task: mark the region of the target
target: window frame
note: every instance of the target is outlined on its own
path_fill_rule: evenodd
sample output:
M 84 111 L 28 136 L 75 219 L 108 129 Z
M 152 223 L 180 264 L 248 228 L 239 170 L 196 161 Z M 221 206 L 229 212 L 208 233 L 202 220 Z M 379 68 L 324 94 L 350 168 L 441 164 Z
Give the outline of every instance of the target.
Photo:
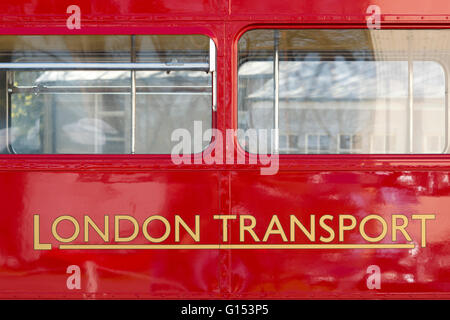
M 182 32 L 183 30 L 177 32 L 135 32 L 128 34 L 112 33 L 89 34 L 85 36 L 129 36 L 133 43 L 134 37 L 175 35 L 184 36 L 203 36 L 209 38 L 209 63 L 192 63 L 192 66 L 173 65 L 169 66 L 163 63 L 131 62 L 124 63 L 120 62 L 115 63 L 101 62 L 90 63 L 76 62 L 59 63 L 45 62 L 32 62 L 28 63 L 16 62 L 12 62 L 0 63 L 0 71 L 5 72 L 6 76 L 5 95 L 5 104 L 0 112 L 0 123 L 4 124 L 5 132 L 5 145 L 8 153 L 0 154 L 0 159 L 4 157 L 20 157 L 65 158 L 92 159 L 108 157 L 109 158 L 149 158 L 170 160 L 171 153 L 158 154 L 156 153 L 135 153 L 135 147 L 131 153 L 53 153 L 15 153 L 9 140 L 11 135 L 10 130 L 12 109 L 9 88 L 9 79 L 8 75 L 16 71 L 83 71 L 87 70 L 100 71 L 106 70 L 115 71 L 129 71 L 132 75 L 131 91 L 132 111 L 134 119 L 132 140 L 136 140 L 136 81 L 135 76 L 137 71 L 152 70 L 196 70 L 209 73 L 211 77 L 211 110 L 210 129 L 217 129 L 218 77 L 217 78 L 218 65 L 217 54 L 218 50 L 217 43 L 217 38 L 210 32 Z M 199 152 L 193 151 L 186 155 L 195 158 L 201 158 L 203 153 L 212 147 L 213 137 L 204 148 Z M 31 35 L 48 37 L 69 36 L 72 34 L 51 34 L 37 33 Z M 130 55 L 132 59 L 135 52 L 132 47 Z M 28 36 L 28 34 L 14 34 L 14 36 Z M 199 65 L 196 69 L 195 64 Z
M 444 147 L 442 153 L 356 153 L 344 154 L 334 153 L 312 154 L 292 154 L 278 153 L 279 159 L 288 161 L 300 159 L 309 160 L 314 160 L 314 158 L 324 159 L 355 160 L 352 167 L 360 160 L 385 160 L 393 164 L 392 160 L 399 160 L 399 164 L 403 162 L 405 158 L 409 159 L 414 158 L 441 158 L 446 155 L 450 154 L 450 112 L 449 107 L 450 101 L 450 74 L 449 69 L 444 62 L 438 59 L 429 59 L 420 61 L 432 61 L 437 63 L 441 66 L 444 73 L 445 102 L 444 109 L 445 116 L 444 127 L 445 131 L 444 136 Z M 252 60 L 246 59 L 244 63 L 239 64 L 239 42 L 244 34 L 250 31 L 257 30 L 302 30 L 307 29 L 312 30 L 316 29 L 335 30 L 367 30 L 367 26 L 355 24 L 350 25 L 329 23 L 325 24 L 311 24 L 307 25 L 301 24 L 268 24 L 263 24 L 247 25 L 240 29 L 236 34 L 233 45 L 233 62 L 236 67 L 232 70 L 233 78 L 233 107 L 232 122 L 234 130 L 240 129 L 238 126 L 239 121 L 238 116 L 239 108 L 238 104 L 239 98 L 239 78 L 238 80 L 239 68 L 246 62 L 263 60 Z M 409 24 L 399 24 L 395 25 L 391 25 L 381 28 L 385 30 L 450 30 L 450 25 L 428 26 Z M 240 145 L 239 141 L 235 141 L 236 151 L 248 158 L 260 155 L 249 152 Z M 371 140 L 371 135 L 366 137 Z

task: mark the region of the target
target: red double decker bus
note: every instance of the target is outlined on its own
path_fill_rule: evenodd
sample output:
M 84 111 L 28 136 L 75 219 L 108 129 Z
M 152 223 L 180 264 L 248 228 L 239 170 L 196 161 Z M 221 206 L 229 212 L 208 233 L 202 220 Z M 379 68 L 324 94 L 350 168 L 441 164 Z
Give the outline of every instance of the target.
M 0 3 L 0 202 L 0 298 L 79 299 L 213 299 L 450 298 L 450 216 L 446 208 L 450 203 L 449 111 L 450 9 L 449 1 L 300 1 L 246 0 L 84 1 L 22 0 Z

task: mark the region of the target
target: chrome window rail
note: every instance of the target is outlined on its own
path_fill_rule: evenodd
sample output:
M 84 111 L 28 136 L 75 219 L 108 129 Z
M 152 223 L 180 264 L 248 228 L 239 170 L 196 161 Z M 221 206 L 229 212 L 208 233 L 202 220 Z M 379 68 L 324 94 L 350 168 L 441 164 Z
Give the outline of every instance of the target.
M 57 70 L 60 71 L 93 70 L 104 71 L 102 70 L 113 71 L 130 71 L 128 70 L 143 71 L 151 70 L 160 71 L 200 71 L 209 72 L 210 67 L 208 63 L 133 63 L 135 62 L 127 63 L 51 63 L 23 62 L 17 63 L 11 62 L 13 63 L 0 63 L 0 70 L 21 71 Z

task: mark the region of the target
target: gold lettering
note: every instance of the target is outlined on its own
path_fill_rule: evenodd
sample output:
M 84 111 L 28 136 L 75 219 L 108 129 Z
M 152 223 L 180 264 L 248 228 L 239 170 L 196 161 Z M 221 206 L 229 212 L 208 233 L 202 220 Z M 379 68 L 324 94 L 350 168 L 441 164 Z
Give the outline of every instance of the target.
M 50 250 L 51 248 L 51 244 L 44 243 L 40 243 L 40 230 L 39 219 L 39 215 L 34 215 L 34 250 Z
M 177 215 L 175 215 L 175 241 L 178 242 L 180 241 L 180 224 L 182 225 L 184 229 L 188 232 L 195 242 L 199 242 L 200 240 L 200 216 L 198 215 L 195 216 L 195 233 L 192 231 L 181 217 Z
M 253 229 L 256 225 L 256 218 L 250 215 L 242 215 L 238 218 L 240 218 L 240 241 L 242 242 L 246 241 L 244 239 L 244 231 L 248 231 L 254 240 L 258 242 L 260 241 L 259 239 L 253 230 Z M 251 222 L 252 223 L 248 226 L 245 225 L 245 220 L 250 220 Z
M 87 242 L 89 241 L 89 226 L 92 226 L 93 228 L 96 232 L 104 241 L 104 242 L 108 242 L 109 240 L 109 216 L 107 215 L 104 216 L 104 231 L 103 233 L 100 229 L 88 215 L 84 216 L 84 241 Z
M 79 234 L 80 230 L 80 228 L 78 222 L 74 217 L 67 215 L 63 216 L 61 216 L 55 219 L 52 225 L 52 233 L 54 238 L 58 241 L 68 243 L 66 242 L 71 242 L 77 238 Z M 57 227 L 59 223 L 64 220 L 71 221 L 74 226 L 74 232 L 71 237 L 65 238 L 61 237 L 58 233 L 57 231 Z
M 236 219 L 236 215 L 214 215 L 213 218 L 215 220 L 221 219 L 222 220 L 222 224 L 223 242 L 227 242 L 228 240 L 228 226 L 227 224 L 229 219 Z
M 411 237 L 409 235 L 405 229 L 407 227 L 408 223 L 408 218 L 404 215 L 392 215 L 392 240 L 393 242 L 397 241 L 397 231 L 400 231 L 406 239 L 408 241 L 412 241 Z M 402 225 L 397 225 L 397 219 L 402 219 L 403 221 Z
M 277 216 L 278 215 L 274 215 L 271 220 L 264 236 L 263 241 L 264 242 L 266 242 L 268 238 L 271 234 L 280 234 L 284 242 L 287 242 L 288 240 L 283 229 Z M 274 225 L 276 225 L 276 229 L 275 230 L 273 229 Z
M 114 240 L 118 242 L 127 242 L 131 241 L 137 237 L 139 230 L 139 226 L 137 221 L 133 217 L 125 215 L 118 215 L 114 217 L 115 219 L 115 235 Z M 122 220 L 126 220 L 132 222 L 132 223 L 134 227 L 134 231 L 132 235 L 128 237 L 120 237 L 119 227 L 121 219 Z
M 421 220 L 421 247 L 426 247 L 426 220 L 433 220 L 435 219 L 435 215 L 433 214 L 429 215 L 412 215 L 412 219 L 417 220 Z
M 377 242 L 383 240 L 387 232 L 387 224 L 386 222 L 381 216 L 377 215 L 370 215 L 365 217 L 361 220 L 360 227 L 359 226 L 361 236 L 367 241 L 372 242 Z M 381 233 L 378 237 L 371 237 L 366 234 L 365 229 L 365 224 L 370 220 L 377 220 L 382 223 L 381 224 L 383 229 Z
M 154 243 L 159 243 L 167 239 L 170 233 L 171 228 L 169 223 L 167 219 L 162 216 L 156 215 L 148 217 L 145 221 L 144 221 L 142 229 L 143 229 L 143 233 L 146 239 Z M 148 234 L 148 224 L 154 220 L 158 220 L 162 222 L 165 226 L 165 232 L 161 237 L 157 238 L 154 238 Z
M 326 224 L 325 224 L 324 220 L 333 220 L 333 216 L 329 215 L 325 215 L 321 217 L 319 221 L 319 225 L 330 234 L 330 236 L 326 238 L 322 236 L 320 237 L 320 241 L 323 242 L 330 242 L 334 240 L 335 234 L 334 230 Z
M 339 215 L 339 241 L 344 241 L 344 231 L 346 231 L 354 229 L 356 225 L 356 219 L 354 216 L 350 215 Z M 347 226 L 344 224 L 344 220 L 351 220 L 351 224 Z
M 315 241 L 315 215 L 311 215 L 310 218 L 310 231 L 307 230 L 304 226 L 297 218 L 295 215 L 291 215 L 290 218 L 290 240 L 291 242 L 295 242 L 295 226 L 298 226 L 301 230 L 308 238 L 311 242 Z

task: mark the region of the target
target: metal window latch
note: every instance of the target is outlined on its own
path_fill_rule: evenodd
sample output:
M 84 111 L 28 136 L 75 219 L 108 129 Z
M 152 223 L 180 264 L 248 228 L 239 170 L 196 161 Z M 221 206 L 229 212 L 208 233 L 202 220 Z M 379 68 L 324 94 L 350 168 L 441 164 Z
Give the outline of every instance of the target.
M 46 88 L 47 87 L 42 84 L 37 84 L 39 85 L 33 86 L 33 92 L 35 96 L 38 96 L 44 88 L 45 90 Z

